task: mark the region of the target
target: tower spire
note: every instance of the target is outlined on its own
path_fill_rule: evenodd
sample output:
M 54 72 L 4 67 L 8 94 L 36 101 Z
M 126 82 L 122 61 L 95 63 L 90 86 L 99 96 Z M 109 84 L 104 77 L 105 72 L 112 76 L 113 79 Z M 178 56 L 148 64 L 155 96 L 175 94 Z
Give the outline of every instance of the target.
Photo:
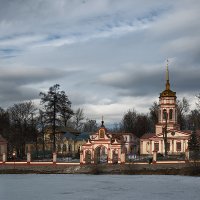
M 166 90 L 170 90 L 170 86 L 169 77 L 169 71 L 168 67 L 169 61 L 167 58 L 166 72 Z
M 102 122 L 101 127 L 104 127 L 104 123 L 103 116 L 102 114 Z

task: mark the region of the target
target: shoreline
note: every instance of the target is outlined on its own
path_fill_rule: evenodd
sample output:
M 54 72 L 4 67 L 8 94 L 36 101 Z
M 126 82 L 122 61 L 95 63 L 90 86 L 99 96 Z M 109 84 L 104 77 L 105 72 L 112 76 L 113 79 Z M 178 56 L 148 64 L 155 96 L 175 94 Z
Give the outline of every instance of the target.
M 200 165 L 194 165 L 189 163 L 187 164 L 144 164 L 117 164 L 113 165 L 109 164 L 90 165 L 70 164 L 71 165 L 66 164 L 60 165 L 55 163 L 53 164 L 42 164 L 38 165 L 28 164 L 0 164 L 0 174 L 92 174 L 97 175 L 105 174 L 110 175 L 108 174 L 129 175 L 173 175 L 194 176 L 200 176 Z

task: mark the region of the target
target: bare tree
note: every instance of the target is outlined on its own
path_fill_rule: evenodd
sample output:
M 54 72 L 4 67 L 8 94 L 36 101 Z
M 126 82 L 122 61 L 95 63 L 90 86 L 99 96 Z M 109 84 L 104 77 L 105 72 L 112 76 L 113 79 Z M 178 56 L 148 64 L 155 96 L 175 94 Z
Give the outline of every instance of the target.
M 82 120 L 83 121 L 85 117 L 84 118 L 84 114 L 83 109 L 79 108 L 78 108 L 74 114 L 74 121 L 75 129 L 80 130 L 82 129 L 83 124 Z
M 44 113 L 42 110 L 39 110 L 39 114 L 37 118 L 37 128 L 38 126 L 39 135 L 42 139 L 42 146 L 43 158 L 45 158 L 45 131 L 46 121 Z
M 188 112 L 190 108 L 190 106 L 188 101 L 184 96 L 181 100 L 177 100 L 177 116 L 178 124 L 180 125 L 180 129 L 183 130 L 185 128 L 186 120 L 186 115 Z
M 86 132 L 93 132 L 97 131 L 98 128 L 96 120 L 88 119 L 87 119 L 83 126 L 83 131 Z
M 155 126 L 158 122 L 158 116 L 159 108 L 159 104 L 155 101 L 154 103 L 153 101 L 153 105 L 149 108 L 150 114 L 149 112 L 150 116 L 150 120 L 152 121 L 151 128 L 152 132 L 156 131 L 155 130 Z
M 200 92 L 197 96 L 196 94 L 197 100 L 196 104 L 198 109 L 200 110 Z
M 188 128 L 191 129 L 192 129 L 194 125 L 197 129 L 200 129 L 200 111 L 196 109 L 193 110 L 191 110 L 191 111 L 187 118 Z
M 131 133 L 133 133 L 138 137 L 140 137 L 147 132 L 151 131 L 150 130 L 150 124 L 149 116 L 146 114 L 139 114 L 133 109 L 132 111 L 130 110 L 125 114 L 123 118 L 121 123 L 122 125 L 123 131 Z
M 11 126 L 10 142 L 12 143 L 18 154 L 18 156 L 23 157 L 25 154 L 25 146 L 26 142 L 34 141 L 33 140 L 34 136 L 33 129 L 35 132 L 36 128 L 35 126 L 33 127 L 32 119 L 33 121 L 32 115 L 36 110 L 35 106 L 34 105 L 31 101 L 23 103 L 15 104 L 12 107 L 8 108 L 9 117 Z
M 0 107 L 0 134 L 7 139 L 9 138 L 9 134 L 8 136 L 10 124 L 9 120 L 9 116 L 8 112 L 3 109 Z
M 137 115 L 136 111 L 134 109 L 131 111 L 132 110 L 128 110 L 127 114 L 126 112 L 125 115 L 123 117 L 122 121 L 122 125 L 125 132 L 128 132 L 133 133 L 135 126 Z

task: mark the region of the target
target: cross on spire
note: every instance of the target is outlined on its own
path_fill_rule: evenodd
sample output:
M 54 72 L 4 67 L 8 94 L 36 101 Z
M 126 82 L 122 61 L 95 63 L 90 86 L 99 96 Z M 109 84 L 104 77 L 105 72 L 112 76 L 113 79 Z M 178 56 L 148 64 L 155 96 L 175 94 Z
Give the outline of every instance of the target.
M 169 61 L 167 58 L 166 71 L 166 90 L 170 90 L 170 86 L 169 77 L 169 71 L 168 67 L 169 63 Z
M 102 117 L 102 122 L 101 127 L 104 127 L 103 114 Z

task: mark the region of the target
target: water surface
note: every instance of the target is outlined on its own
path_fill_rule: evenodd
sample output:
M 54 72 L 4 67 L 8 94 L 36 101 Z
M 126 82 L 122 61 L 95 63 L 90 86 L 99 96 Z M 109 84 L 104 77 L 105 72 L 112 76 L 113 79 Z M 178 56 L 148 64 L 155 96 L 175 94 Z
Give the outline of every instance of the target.
M 43 175 L 39 174 L 23 175 L 19 175 L 0 175 L 0 199 L 3 200 L 112 200 L 110 199 L 117 200 L 141 200 L 189 200 L 187 199 L 196 200 L 200 200 L 200 177 L 169 176 L 151 175 Z

